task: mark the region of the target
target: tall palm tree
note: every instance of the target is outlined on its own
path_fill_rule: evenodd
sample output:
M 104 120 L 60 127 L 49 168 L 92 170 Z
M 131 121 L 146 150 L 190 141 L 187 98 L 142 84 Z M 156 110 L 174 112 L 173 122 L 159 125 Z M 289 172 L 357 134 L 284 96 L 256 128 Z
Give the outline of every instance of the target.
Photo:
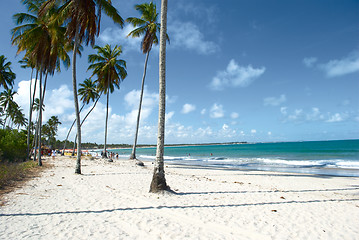
M 42 5 L 41 14 L 42 14 L 48 11 L 57 3 L 64 3 L 61 7 L 61 18 L 67 23 L 66 27 L 67 29 L 66 34 L 68 38 L 74 41 L 72 63 L 72 69 L 73 89 L 75 110 L 77 129 L 77 160 L 75 173 L 81 174 L 81 125 L 78 100 L 77 92 L 76 69 L 76 53 L 81 42 L 86 41 L 86 46 L 89 42 L 93 46 L 95 42 L 95 36 L 99 36 L 101 15 L 102 10 L 116 23 L 123 27 L 123 20 L 116 9 L 112 5 L 110 0 L 48 0 Z
M 135 27 L 139 27 L 129 33 L 128 36 L 134 37 L 139 37 L 143 36 L 141 44 L 141 48 L 142 52 L 146 55 L 144 67 L 144 71 L 142 79 L 140 98 L 137 119 L 136 129 L 134 143 L 130 159 L 136 159 L 136 149 L 138 134 L 143 95 L 144 87 L 148 58 L 153 44 L 157 45 L 158 43 L 157 32 L 160 32 L 160 25 L 157 21 L 158 17 L 158 14 L 156 10 L 156 6 L 153 2 L 147 3 L 135 5 L 135 9 L 141 13 L 141 18 L 130 17 L 125 20 L 130 23 Z M 168 35 L 167 38 L 169 40 Z
M 169 190 L 169 186 L 167 185 L 165 177 L 164 164 L 164 148 L 165 126 L 165 111 L 166 89 L 166 42 L 167 20 L 167 0 L 162 0 L 161 5 L 161 18 L 160 41 L 159 66 L 159 109 L 158 132 L 157 141 L 156 158 L 154 166 L 154 171 L 153 176 L 150 187 L 150 192 L 157 192 L 165 190 Z
M 23 65 L 20 66 L 23 68 L 31 68 L 30 82 L 29 91 L 29 116 L 27 134 L 27 145 L 26 160 L 29 160 L 30 154 L 29 155 L 30 149 L 30 135 L 31 133 L 30 124 L 32 121 L 32 110 L 34 102 L 35 93 L 36 91 L 37 79 L 35 79 L 34 90 L 32 94 L 32 84 L 33 72 L 35 68 L 35 65 L 28 56 L 26 58 L 26 56 L 21 60 L 18 62 Z M 36 71 L 37 73 L 39 72 L 37 71 Z
M 126 67 L 126 62 L 118 58 L 122 52 L 121 46 L 116 46 L 112 49 L 110 45 L 107 45 L 103 47 L 95 46 L 94 49 L 98 50 L 97 54 L 91 54 L 88 58 L 90 63 L 93 63 L 87 68 L 93 70 L 92 76 L 97 75 L 97 86 L 100 92 L 102 92 L 107 95 L 106 113 L 105 130 L 104 156 L 106 156 L 107 133 L 108 113 L 109 98 L 109 94 L 113 92 L 115 88 L 120 89 L 120 82 L 124 80 L 127 76 Z
M 67 66 L 69 65 L 69 58 L 66 52 L 71 45 L 65 42 L 64 34 L 66 29 L 60 25 L 63 23 L 57 19 L 59 9 L 55 5 L 45 14 L 41 16 L 39 15 L 40 7 L 43 1 L 39 0 L 23 0 L 22 2 L 27 6 L 29 13 L 19 13 L 14 15 L 14 18 L 18 26 L 12 29 L 12 43 L 18 46 L 18 52 L 26 51 L 25 56 L 29 58 L 35 65 L 40 74 L 40 106 L 43 104 L 48 74 L 53 75 L 55 70 L 60 70 L 60 60 Z M 42 116 L 42 107 L 39 111 L 38 128 L 38 135 L 41 136 Z M 42 82 L 43 75 L 45 75 L 44 90 L 42 93 Z M 41 157 L 41 151 L 39 151 L 39 165 L 42 166 Z M 39 137 L 39 146 L 41 146 L 41 137 Z
M 0 86 L 3 86 L 6 90 L 13 87 L 14 80 L 16 78 L 16 74 L 12 72 L 11 67 L 11 62 L 6 62 L 6 57 L 3 55 L 1 55 L 0 58 Z
M 82 102 L 83 103 L 81 108 L 80 109 L 80 113 L 85 106 L 86 105 L 90 103 L 90 101 L 95 101 L 96 98 L 95 106 L 99 98 L 99 95 L 98 90 L 95 83 L 90 79 L 85 79 L 83 83 L 80 83 L 80 87 L 78 91 L 78 95 L 80 96 L 80 99 Z M 67 141 L 70 133 L 71 133 L 72 128 L 74 125 L 76 121 L 76 119 L 75 119 L 72 124 L 70 128 L 66 137 L 63 149 L 63 155 L 65 150 Z M 93 107 L 90 112 L 91 112 L 94 107 Z

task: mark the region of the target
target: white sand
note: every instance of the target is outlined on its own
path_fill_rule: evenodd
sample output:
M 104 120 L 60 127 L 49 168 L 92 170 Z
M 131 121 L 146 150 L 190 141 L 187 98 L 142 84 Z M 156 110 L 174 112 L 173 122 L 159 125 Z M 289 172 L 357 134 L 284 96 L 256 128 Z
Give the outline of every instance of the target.
M 146 163 L 146 168 L 134 166 L 132 162 L 125 160 L 109 163 L 99 160 L 82 160 L 82 175 L 74 175 L 75 159 L 58 157 L 55 161 L 49 160 L 56 166 L 45 171 L 41 177 L 30 181 L 23 187 L 7 195 L 5 205 L 0 208 L 0 239 L 359 239 L 359 179 L 343 177 L 321 177 L 313 175 L 293 174 L 252 171 L 235 171 L 227 170 L 186 168 L 173 165 L 166 166 L 166 182 L 179 194 L 173 195 L 168 194 L 162 195 L 148 193 L 152 175 L 152 163 Z

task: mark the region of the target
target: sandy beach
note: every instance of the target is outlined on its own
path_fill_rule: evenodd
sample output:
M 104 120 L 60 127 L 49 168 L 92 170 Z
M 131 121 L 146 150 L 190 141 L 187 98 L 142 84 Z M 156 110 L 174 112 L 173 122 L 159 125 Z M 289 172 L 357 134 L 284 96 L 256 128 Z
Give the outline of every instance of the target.
M 0 239 L 359 239 L 359 178 L 349 177 L 338 177 L 272 172 L 228 170 L 210 168 L 173 165 L 166 165 L 166 178 L 168 184 L 177 194 L 152 194 L 148 192 L 152 175 L 152 163 L 146 162 L 144 167 L 138 167 L 128 160 L 115 160 L 114 164 L 99 159 L 91 160 L 86 158 L 82 160 L 82 175 L 74 175 L 75 159 L 67 157 L 58 157 L 54 160 L 49 159 L 45 160 L 54 166 L 45 170 L 39 177 L 29 181 L 22 187 L 4 196 L 4 205 L 0 207 Z

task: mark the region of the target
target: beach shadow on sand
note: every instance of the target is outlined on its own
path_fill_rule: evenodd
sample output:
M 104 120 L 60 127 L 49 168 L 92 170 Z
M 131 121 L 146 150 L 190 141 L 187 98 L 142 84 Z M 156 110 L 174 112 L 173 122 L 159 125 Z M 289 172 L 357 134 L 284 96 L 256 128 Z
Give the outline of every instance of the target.
M 208 205 L 197 205 L 175 206 L 177 205 L 171 206 L 151 206 L 145 207 L 123 208 L 119 208 L 100 210 L 90 210 L 68 211 L 47 212 L 33 213 L 6 213 L 0 214 L 0 217 L 12 217 L 33 216 L 46 216 L 53 215 L 76 214 L 95 214 L 110 213 L 120 211 L 131 211 L 144 210 L 177 209 L 204 208 L 215 208 L 236 207 L 259 206 L 272 205 L 295 204 L 309 204 L 314 203 L 337 202 L 351 202 L 355 201 L 359 202 L 359 199 L 327 199 L 325 200 L 318 200 L 296 201 L 267 202 L 252 203 L 232 204 Z

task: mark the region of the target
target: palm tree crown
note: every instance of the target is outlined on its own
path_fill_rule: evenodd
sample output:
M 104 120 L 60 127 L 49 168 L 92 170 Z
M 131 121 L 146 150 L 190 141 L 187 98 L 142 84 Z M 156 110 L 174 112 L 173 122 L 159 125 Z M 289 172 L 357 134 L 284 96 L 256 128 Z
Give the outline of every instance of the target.
M 93 54 L 89 55 L 88 59 L 92 64 L 87 68 L 93 70 L 92 76 L 97 75 L 98 79 L 96 80 L 97 86 L 102 93 L 106 94 L 109 92 L 111 93 L 114 91 L 115 87 L 119 89 L 120 82 L 124 80 L 127 75 L 126 66 L 126 62 L 123 60 L 118 59 L 118 58 L 122 52 L 121 46 L 115 46 L 112 50 L 110 45 L 107 44 L 106 46 L 102 47 L 97 46 L 93 47 L 98 51 L 98 54 Z
M 96 84 L 90 79 L 85 79 L 85 81 L 84 82 L 79 84 L 80 86 L 78 93 L 80 96 L 81 101 L 85 104 L 89 104 L 91 101 L 95 101 L 99 96 L 98 89 L 97 91 Z
M 147 3 L 135 5 L 135 9 L 141 13 L 141 18 L 131 17 L 126 19 L 126 21 L 132 24 L 136 28 L 128 34 L 128 36 L 137 37 L 144 36 L 141 43 L 141 49 L 143 53 L 148 53 L 151 49 L 153 44 L 158 45 L 158 38 L 156 34 L 160 32 L 160 23 L 157 22 L 158 16 L 156 9 L 156 5 L 152 1 L 151 3 Z M 169 38 L 167 34 L 167 39 L 169 42 Z
M 15 80 L 16 76 L 15 73 L 13 73 L 10 66 L 11 66 L 11 62 L 6 62 L 6 57 L 3 55 L 1 55 L 0 58 L 0 86 L 2 86 L 6 89 L 8 89 L 13 86 L 14 78 Z

